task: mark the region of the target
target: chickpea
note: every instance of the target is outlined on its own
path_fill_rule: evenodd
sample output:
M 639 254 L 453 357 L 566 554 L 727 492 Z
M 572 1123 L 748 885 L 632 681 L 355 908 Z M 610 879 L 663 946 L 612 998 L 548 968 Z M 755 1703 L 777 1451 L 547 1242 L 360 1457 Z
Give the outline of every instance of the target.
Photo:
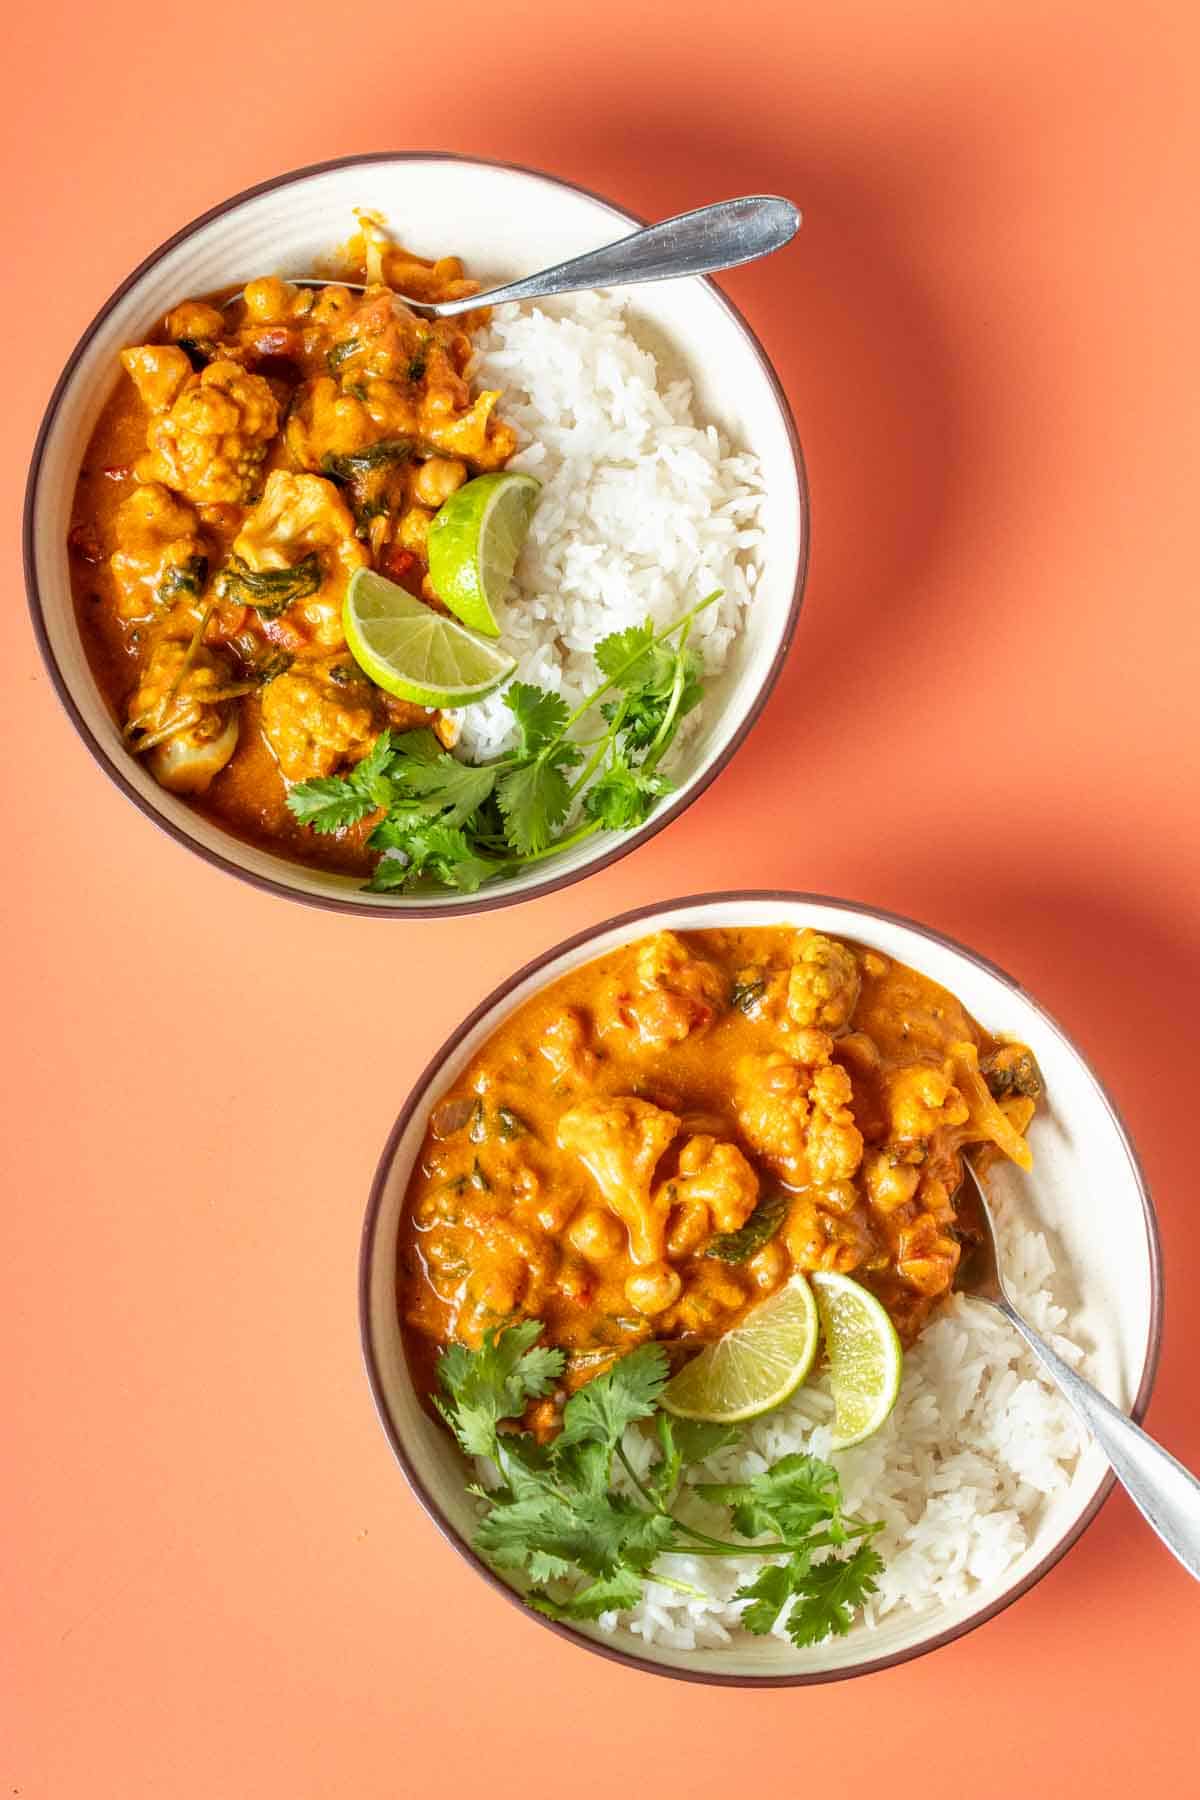
M 611 1213 L 599 1208 L 589 1208 L 576 1216 L 569 1228 L 567 1235 L 572 1246 L 589 1261 L 598 1263 L 610 1260 L 621 1250 L 624 1235 L 621 1225 Z
M 786 1272 L 787 1255 L 782 1245 L 777 1240 L 770 1240 L 745 1265 L 758 1290 L 769 1291 L 780 1285 Z
M 854 1182 L 848 1179 L 839 1179 L 828 1184 L 821 1190 L 821 1204 L 828 1210 L 840 1216 L 850 1213 L 858 1203 L 859 1195 Z
M 168 313 L 166 324 L 167 336 L 174 341 L 184 338 L 195 340 L 213 339 L 220 336 L 224 328 L 224 317 L 218 309 L 204 302 L 186 301 Z
M 630 1304 L 645 1316 L 652 1316 L 665 1311 L 678 1299 L 682 1290 L 681 1277 L 666 1262 L 648 1265 L 632 1274 L 625 1283 L 625 1295 Z
M 909 1163 L 893 1162 L 886 1151 L 879 1150 L 872 1153 L 865 1162 L 864 1173 L 866 1188 L 871 1205 L 879 1212 L 886 1214 L 894 1212 L 913 1198 L 920 1179 L 920 1170 Z
M 267 276 L 251 282 L 244 291 L 243 299 L 248 317 L 256 323 L 273 323 L 281 321 L 289 316 L 291 302 L 296 291 L 292 285 L 275 276 Z
M 436 510 L 465 482 L 467 472 L 465 464 L 458 460 L 432 457 L 418 466 L 413 476 L 411 489 L 414 500 L 423 506 Z
M 427 533 L 433 514 L 429 511 L 418 506 L 412 506 L 402 516 L 399 527 L 398 540 L 402 547 L 423 557 L 425 553 Z

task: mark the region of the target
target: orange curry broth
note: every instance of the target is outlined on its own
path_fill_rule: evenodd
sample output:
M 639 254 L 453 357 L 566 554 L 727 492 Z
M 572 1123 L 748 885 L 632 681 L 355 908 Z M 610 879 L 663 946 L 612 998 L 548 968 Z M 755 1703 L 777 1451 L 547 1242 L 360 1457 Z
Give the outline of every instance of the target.
M 546 1341 L 568 1351 L 568 1386 L 580 1384 L 633 1344 L 656 1338 L 682 1356 L 734 1327 L 751 1305 L 775 1292 L 797 1269 L 850 1272 L 877 1294 L 909 1343 L 951 1285 L 973 1223 L 955 1209 L 963 1146 L 988 1143 L 1030 1166 L 1023 1135 L 1040 1084 L 1028 1050 L 994 1041 L 944 988 L 901 964 L 854 945 L 783 927 L 657 935 L 623 947 L 559 979 L 504 1021 L 433 1110 L 406 1197 L 399 1247 L 399 1301 L 409 1355 L 422 1392 L 432 1389 L 436 1351 L 453 1339 L 477 1346 L 485 1330 L 525 1316 L 544 1320 Z M 741 1260 L 723 1260 L 746 1245 L 728 1236 L 774 1215 L 777 1229 Z
M 76 614 L 91 669 L 115 717 L 158 780 L 236 836 L 300 862 L 364 876 L 374 859 L 364 846 L 372 820 L 327 838 L 313 835 L 286 809 L 287 782 L 335 773 L 361 759 L 381 728 L 428 724 L 452 742 L 450 721 L 390 698 L 368 681 L 347 653 L 340 618 L 345 588 L 356 566 L 373 566 L 436 606 L 427 578 L 424 535 L 440 504 L 470 476 L 505 464 L 516 437 L 494 414 L 496 393 L 470 393 L 471 334 L 488 316 L 484 310 L 444 322 L 417 318 L 380 285 L 359 296 L 340 286 L 305 290 L 269 276 L 250 284 L 241 300 L 182 300 L 145 342 L 122 353 L 123 373 L 95 428 L 78 479 L 68 541 Z M 357 242 L 375 277 L 418 299 L 451 298 L 476 291 L 455 258 L 429 263 L 384 242 L 377 230 Z M 222 595 L 217 577 L 237 554 L 252 572 L 276 578 L 308 559 L 312 577 L 293 603 L 263 610 Z M 198 653 L 187 650 L 203 627 Z M 345 274 L 362 281 L 364 265 Z

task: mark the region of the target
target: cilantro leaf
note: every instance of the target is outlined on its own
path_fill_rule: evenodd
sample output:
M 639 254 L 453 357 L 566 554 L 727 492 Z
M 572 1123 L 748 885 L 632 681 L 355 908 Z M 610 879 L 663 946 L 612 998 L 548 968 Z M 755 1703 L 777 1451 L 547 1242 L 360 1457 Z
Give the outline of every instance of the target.
M 611 765 L 586 793 L 584 807 L 585 815 L 596 820 L 604 829 L 629 829 L 644 822 L 659 799 L 672 790 L 672 783 L 665 777 L 655 773 L 645 774 L 619 760 Z
M 443 752 L 435 759 L 424 761 L 409 760 L 401 767 L 404 792 L 419 797 L 430 810 L 442 810 L 442 823 L 454 827 L 460 826 L 474 814 L 492 792 L 496 782 L 496 770 L 463 763 Z
M 843 1532 L 840 1507 L 840 1480 L 833 1466 L 812 1455 L 796 1454 L 784 1458 L 746 1484 L 698 1484 L 697 1491 L 706 1499 L 730 1506 L 736 1530 L 748 1538 L 775 1532 L 783 1538 L 803 1537 L 824 1525 L 840 1536 Z
M 831 1557 L 809 1567 L 794 1583 L 799 1596 L 786 1621 L 786 1630 L 791 1641 L 800 1648 L 814 1644 L 831 1635 L 845 1636 L 852 1626 L 855 1611 L 877 1590 L 876 1577 L 884 1567 L 880 1555 L 867 1544 L 863 1544 L 851 1555 L 843 1559 Z
M 319 834 L 328 835 L 355 824 L 377 809 L 377 804 L 370 794 L 363 791 L 350 779 L 335 777 L 319 777 L 291 786 L 286 793 L 287 805 L 294 816 Z
M 527 683 L 513 681 L 504 693 L 504 700 L 514 715 L 519 730 L 522 757 L 533 756 L 562 733 L 569 719 L 568 707 L 561 696 Z
M 669 1374 L 666 1355 L 660 1345 L 651 1343 L 639 1346 L 573 1394 L 564 1408 L 562 1433 L 555 1443 L 559 1453 L 578 1443 L 597 1443 L 614 1449 L 629 1424 L 652 1415 Z
M 646 1512 L 623 1496 L 594 1495 L 561 1497 L 549 1491 L 516 1499 L 508 1505 L 494 1507 L 479 1527 L 474 1541 L 481 1554 L 498 1567 L 532 1573 L 533 1558 L 547 1555 L 594 1576 L 611 1574 L 622 1566 L 643 1572 L 674 1538 L 674 1523 L 662 1514 Z
M 425 764 L 436 763 L 445 753 L 439 741 L 429 728 L 418 728 L 392 737 L 392 747 L 394 754 L 401 757 L 407 762 Z
M 381 731 L 365 757 L 357 764 L 352 772 L 352 779 L 366 791 L 370 791 L 372 782 L 387 774 L 387 768 L 397 746 L 391 732 L 385 729 Z
M 783 1609 L 793 1596 L 794 1590 L 790 1565 L 766 1564 L 752 1582 L 738 1589 L 733 1596 L 733 1600 L 750 1602 L 739 1617 L 744 1628 L 756 1635 L 767 1635 L 774 1627 Z
M 485 1331 L 482 1347 L 477 1352 L 452 1343 L 438 1361 L 438 1378 L 448 1400 L 438 1403 L 465 1451 L 472 1456 L 493 1456 L 495 1448 L 496 1427 L 501 1420 L 519 1417 L 530 1399 L 542 1397 L 561 1373 L 565 1359 L 562 1351 L 536 1346 L 544 1328 L 536 1319 L 500 1331 Z
M 715 1452 L 736 1442 L 740 1436 L 739 1427 L 704 1421 L 676 1418 L 673 1422 L 674 1438 L 683 1464 L 701 1463 Z
M 593 653 L 598 669 L 605 679 L 625 688 L 640 685 L 654 678 L 656 670 L 654 627 L 649 620 L 605 637 L 596 644 Z M 666 652 L 667 659 L 671 660 L 671 652 Z
M 388 855 L 380 858 L 366 886 L 367 892 L 389 892 L 407 886 L 412 877 L 412 869 L 407 857 Z
M 548 847 L 553 831 L 564 821 L 570 806 L 570 791 L 564 772 L 578 762 L 580 754 L 573 745 L 562 743 L 544 757 L 516 767 L 499 781 L 496 792 L 510 842 L 519 854 L 539 853 Z
M 593 1620 L 608 1612 L 632 1608 L 641 1599 L 643 1576 L 634 1569 L 618 1568 L 610 1574 L 599 1578 L 563 1600 L 556 1600 L 544 1593 L 532 1593 L 529 1598 L 531 1606 L 552 1618 L 563 1620 Z

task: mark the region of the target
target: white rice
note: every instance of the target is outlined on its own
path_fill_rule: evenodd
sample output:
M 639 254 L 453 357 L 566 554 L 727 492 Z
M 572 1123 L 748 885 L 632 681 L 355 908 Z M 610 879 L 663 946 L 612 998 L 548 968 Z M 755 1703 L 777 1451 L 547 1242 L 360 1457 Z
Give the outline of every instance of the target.
M 689 1473 L 693 1481 L 744 1481 L 785 1455 L 808 1450 L 831 1459 L 840 1470 L 847 1509 L 886 1523 L 874 1544 L 885 1560 L 878 1593 L 864 1616 L 863 1629 L 900 1610 L 926 1612 L 995 1585 L 1028 1547 L 1050 1497 L 1067 1487 L 1084 1441 L 1073 1414 L 1013 1330 L 990 1307 L 955 1296 L 936 1315 L 907 1356 L 898 1405 L 882 1429 L 856 1450 L 829 1452 L 831 1405 L 827 1376 L 815 1378 L 781 1409 L 746 1427 L 743 1439 Z M 703 1591 L 699 1599 L 650 1582 L 637 1609 L 603 1617 L 601 1627 L 611 1631 L 620 1623 L 647 1641 L 688 1649 L 721 1646 L 741 1634 L 733 1592 L 761 1568 L 762 1558 L 717 1560 L 680 1556 L 661 1559 L 661 1572 Z M 996 1201 L 998 1235 L 1008 1284 L 1022 1314 L 1076 1367 L 1084 1361 L 1081 1350 L 1061 1335 L 1067 1311 L 1053 1296 L 1054 1263 L 1046 1237 L 1021 1219 L 1011 1204 Z M 625 1444 L 636 1467 L 653 1462 L 652 1446 L 633 1430 Z M 726 1514 L 710 1513 L 711 1524 L 728 1528 Z M 775 1633 L 786 1638 L 782 1618 Z
M 598 682 L 592 652 L 600 638 L 648 618 L 662 628 L 718 587 L 725 596 L 697 619 L 691 638 L 711 675 L 722 669 L 752 595 L 762 534 L 757 523 L 762 494 L 757 458 L 731 449 L 715 426 L 695 422 L 690 381 L 666 380 L 656 358 L 634 340 L 620 295 L 599 292 L 535 308 L 499 307 L 481 340 L 472 385 L 504 390 L 499 410 L 521 433 L 522 446 L 509 466 L 536 475 L 544 487 L 501 624 L 505 646 L 519 659 L 514 678 L 561 693 L 572 707 Z M 500 692 L 461 712 L 461 750 L 473 759 L 487 759 L 508 747 L 512 717 Z M 684 728 L 695 730 L 702 706 Z

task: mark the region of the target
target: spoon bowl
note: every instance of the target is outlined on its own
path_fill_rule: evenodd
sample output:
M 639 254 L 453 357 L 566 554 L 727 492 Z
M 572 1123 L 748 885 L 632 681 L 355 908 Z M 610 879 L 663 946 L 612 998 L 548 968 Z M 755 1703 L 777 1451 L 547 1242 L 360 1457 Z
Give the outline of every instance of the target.
M 967 1198 L 973 1202 L 981 1234 L 975 1251 L 963 1266 L 963 1279 L 955 1284 L 958 1292 L 992 1306 L 1018 1331 L 1096 1441 L 1125 1490 L 1163 1542 L 1192 1575 L 1200 1580 L 1200 1482 L 1073 1368 L 1029 1325 L 1014 1305 L 1005 1284 L 991 1212 L 984 1188 L 968 1158 L 963 1158 L 963 1184 Z
M 431 319 L 451 317 L 489 305 L 544 298 L 603 287 L 628 285 L 709 274 L 756 260 L 786 245 L 798 232 L 802 216 L 791 202 L 777 196 L 759 195 L 717 203 L 676 216 L 532 275 L 463 297 L 433 303 L 398 295 L 412 313 Z M 301 287 L 341 286 L 353 292 L 366 292 L 364 284 L 303 276 L 292 278 Z M 225 306 L 242 297 L 244 289 L 231 296 Z

